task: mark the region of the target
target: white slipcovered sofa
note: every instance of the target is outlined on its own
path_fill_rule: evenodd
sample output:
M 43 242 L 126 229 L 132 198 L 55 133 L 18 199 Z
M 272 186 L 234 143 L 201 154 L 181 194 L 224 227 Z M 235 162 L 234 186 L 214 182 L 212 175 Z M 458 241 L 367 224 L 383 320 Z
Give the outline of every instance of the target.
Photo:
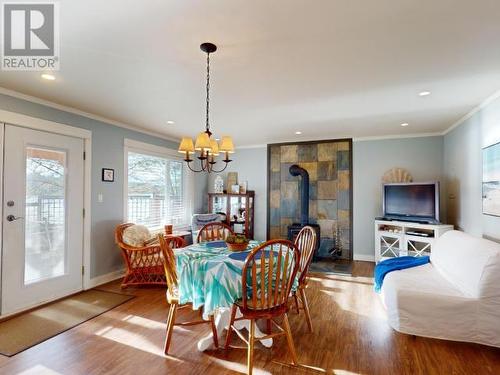
M 449 231 L 437 240 L 432 250 L 430 263 L 422 266 L 388 273 L 385 277 L 381 291 L 381 296 L 387 312 L 389 324 L 396 330 L 408 334 L 459 341 L 471 342 L 500 347 L 500 244 L 483 239 L 474 237 L 459 231 Z

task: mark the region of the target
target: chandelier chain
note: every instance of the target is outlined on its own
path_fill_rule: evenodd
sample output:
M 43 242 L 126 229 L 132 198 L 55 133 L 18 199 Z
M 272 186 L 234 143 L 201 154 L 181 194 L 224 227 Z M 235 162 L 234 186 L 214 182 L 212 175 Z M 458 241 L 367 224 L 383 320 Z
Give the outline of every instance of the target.
M 210 99 L 209 95 L 210 85 L 210 53 L 207 53 L 207 73 L 206 92 L 206 129 L 208 132 L 210 128 L 209 121 L 209 109 Z
M 200 133 L 194 144 L 192 139 L 185 137 L 180 142 L 179 151 L 185 153 L 185 160 L 188 169 L 194 172 L 220 173 L 226 169 L 228 165 L 232 160 L 229 159 L 229 154 L 234 152 L 234 148 L 231 137 L 227 136 L 223 137 L 220 147 L 212 142 L 218 143 L 218 139 L 213 140 L 211 137 L 213 135 L 210 130 L 210 54 L 217 50 L 217 46 L 208 42 L 200 45 L 200 49 L 207 54 L 206 59 L 206 129 L 204 133 Z M 216 150 L 222 151 L 225 156 L 223 160 L 224 166 L 220 169 L 216 169 L 217 162 L 215 157 L 220 154 Z M 191 159 L 190 154 L 195 154 L 198 150 L 200 155 L 195 158 Z M 195 159 L 198 159 L 197 163 Z

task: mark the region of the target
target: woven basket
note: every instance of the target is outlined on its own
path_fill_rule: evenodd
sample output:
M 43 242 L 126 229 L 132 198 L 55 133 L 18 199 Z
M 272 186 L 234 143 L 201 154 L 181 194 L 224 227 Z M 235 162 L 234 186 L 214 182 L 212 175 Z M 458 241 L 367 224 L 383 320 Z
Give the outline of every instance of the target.
M 243 251 L 247 249 L 249 244 L 248 242 L 244 243 L 227 243 L 226 241 L 227 246 L 230 251 L 236 252 Z

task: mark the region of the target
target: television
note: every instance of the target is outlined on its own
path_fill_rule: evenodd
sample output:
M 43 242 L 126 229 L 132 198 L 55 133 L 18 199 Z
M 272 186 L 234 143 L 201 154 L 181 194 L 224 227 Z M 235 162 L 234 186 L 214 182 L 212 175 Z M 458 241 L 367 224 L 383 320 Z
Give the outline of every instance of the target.
M 384 219 L 407 221 L 426 223 L 439 223 L 440 219 L 440 195 L 439 182 L 428 182 L 426 183 L 388 183 L 383 185 L 383 211 Z

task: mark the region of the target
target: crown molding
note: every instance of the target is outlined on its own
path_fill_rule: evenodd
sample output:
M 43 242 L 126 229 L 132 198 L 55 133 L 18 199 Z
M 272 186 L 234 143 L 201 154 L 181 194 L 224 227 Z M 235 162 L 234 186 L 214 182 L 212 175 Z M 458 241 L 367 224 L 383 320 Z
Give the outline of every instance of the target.
M 254 145 L 248 145 L 238 146 L 237 149 L 249 149 L 262 148 L 266 148 L 267 146 L 267 144 L 256 144 Z
M 439 132 L 429 132 L 427 133 L 422 133 L 402 134 L 398 134 L 383 136 L 375 136 L 361 137 L 357 137 L 353 138 L 353 142 L 374 141 L 378 140 L 401 139 L 415 138 L 432 137 L 438 137 L 443 136 L 443 133 Z
M 422 133 L 404 134 L 406 135 L 400 134 L 381 136 L 376 136 L 358 137 L 352 138 L 353 142 L 374 141 L 378 140 L 399 139 L 415 138 L 432 137 L 439 137 L 444 135 L 440 132 L 429 132 L 427 133 Z M 257 144 L 253 145 L 248 145 L 238 146 L 237 149 L 249 149 L 264 148 L 268 146 L 268 144 Z M 299 142 L 305 141 L 306 142 L 322 141 L 332 138 L 327 136 L 326 138 L 322 138 L 302 140 L 302 138 Z M 345 137 L 337 137 L 340 138 L 351 138 L 347 136 Z M 295 141 L 287 141 L 292 143 Z
M 500 98 L 500 90 L 499 90 L 494 93 L 488 97 L 466 114 L 460 118 L 456 121 L 442 133 L 442 135 L 446 135 L 447 134 L 462 124 L 469 119 L 475 114 L 486 107 L 494 101 Z
M 91 119 L 110 125 L 119 127 L 166 140 L 175 142 L 179 142 L 180 139 L 166 135 L 162 133 L 149 130 L 144 128 L 121 122 L 85 111 L 80 110 L 76 108 L 60 104 L 47 100 L 8 89 L 0 86 L 0 94 L 2 94 L 33 103 L 43 105 L 55 109 Z

